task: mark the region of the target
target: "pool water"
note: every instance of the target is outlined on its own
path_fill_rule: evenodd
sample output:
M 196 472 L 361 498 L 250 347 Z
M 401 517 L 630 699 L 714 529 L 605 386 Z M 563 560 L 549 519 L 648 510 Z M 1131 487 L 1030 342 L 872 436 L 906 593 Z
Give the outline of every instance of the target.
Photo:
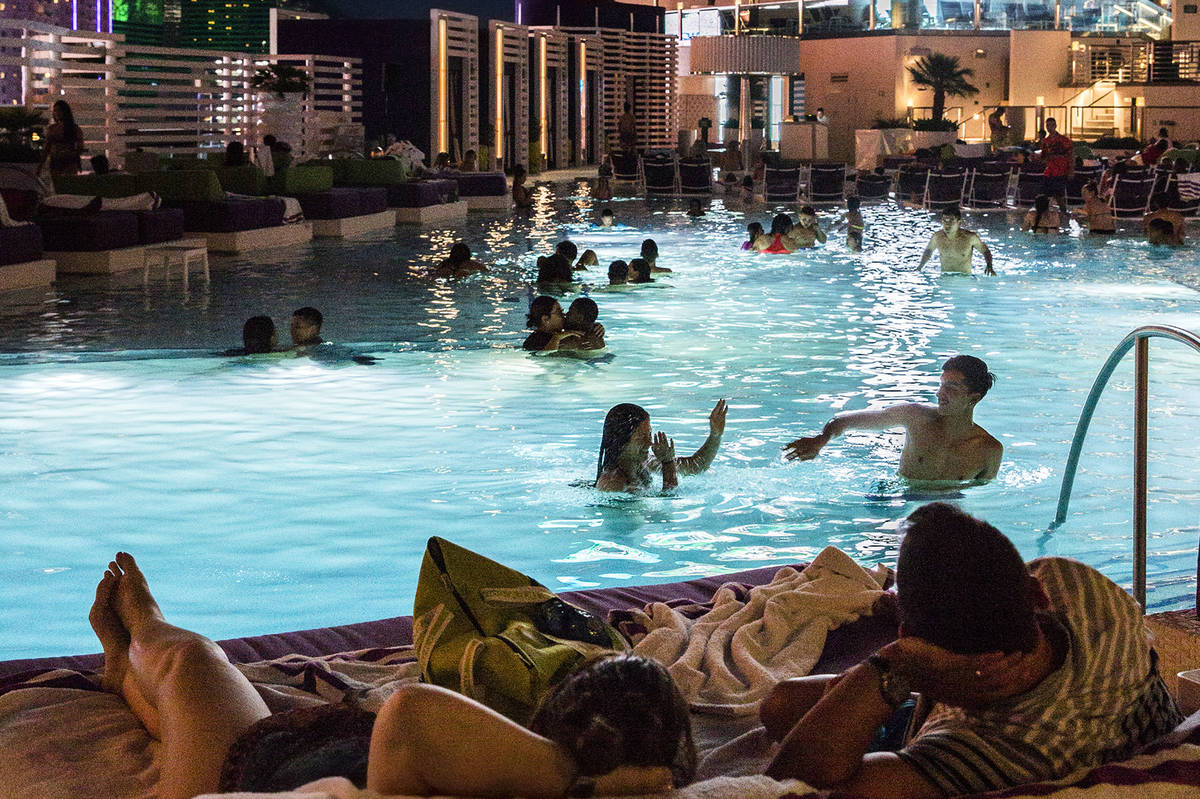
M 618 219 L 635 229 L 613 233 L 588 227 L 598 210 L 583 184 L 541 186 L 530 218 L 472 215 L 457 231 L 397 228 L 358 239 L 212 260 L 213 281 L 184 295 L 177 282 L 82 279 L 42 292 L 7 295 L 0 306 L 0 576 L 7 588 L 0 612 L 0 658 L 96 651 L 85 615 L 103 566 L 118 548 L 138 555 L 169 618 L 219 639 L 409 614 L 425 538 L 441 535 L 527 572 L 554 589 L 646 583 L 807 559 L 831 543 L 865 563 L 894 561 L 897 521 L 934 495 L 911 492 L 895 477 L 901 432 L 849 432 L 808 463 L 784 463 L 781 445 L 817 431 L 832 413 L 933 399 L 942 360 L 958 352 L 981 356 L 999 378 L 975 418 L 1005 445 L 1005 461 L 994 483 L 945 495 L 1009 533 L 1027 558 L 1051 553 L 1081 558 L 1123 584 L 1131 583 L 1132 359 L 1118 369 L 1092 423 L 1067 524 L 1049 533 L 1064 462 L 1082 402 L 1106 356 L 1127 332 L 1147 322 L 1200 329 L 1197 258 L 1191 251 L 1155 251 L 1129 231 L 1111 239 L 1020 235 L 1017 216 L 967 215 L 996 254 L 997 278 L 947 276 L 914 267 L 938 221 L 924 211 L 868 206 L 866 251 L 850 254 L 836 233 L 824 249 L 782 258 L 739 253 L 747 220 L 769 221 L 770 208 L 746 215 L 715 198 L 705 218 L 687 218 L 682 201 L 615 200 Z M 1200 518 L 1200 479 L 1195 476 L 1197 356 L 1179 344 L 1151 343 L 1150 602 L 1153 610 L 1190 605 Z M 672 273 L 648 288 L 595 292 L 612 357 L 588 360 L 530 355 L 520 350 L 535 259 L 566 234 L 607 262 L 633 258 L 642 235 L 654 236 Z M 639 402 L 685 455 L 703 443 L 710 407 L 723 396 L 730 401 L 727 432 L 714 467 L 665 496 L 601 495 L 582 484 L 593 477 L 603 415 L 616 402 Z M 327 338 L 378 358 L 374 365 L 281 356 L 224 359 L 212 353 L 237 344 L 243 319 L 267 312 L 286 333 L 288 315 L 302 304 L 322 308 Z M 460 237 L 492 272 L 448 284 L 424 276 Z M 840 215 L 822 211 L 826 228 Z

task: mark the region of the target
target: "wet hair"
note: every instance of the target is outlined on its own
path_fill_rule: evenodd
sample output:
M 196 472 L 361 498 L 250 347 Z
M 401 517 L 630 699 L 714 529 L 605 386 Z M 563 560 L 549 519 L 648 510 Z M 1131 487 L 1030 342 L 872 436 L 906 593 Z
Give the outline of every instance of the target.
M 308 324 L 319 328 L 323 323 L 323 317 L 320 311 L 315 308 L 309 306 L 305 306 L 293 312 L 293 316 Z
M 452 265 L 466 264 L 471 258 L 473 254 L 468 246 L 462 242 L 458 242 L 452 246 L 447 261 Z
M 74 118 L 73 111 L 68 103 L 63 100 L 58 100 L 53 104 L 52 109 L 58 110 L 60 115 L 64 138 L 68 141 L 72 143 L 76 142 L 78 135 L 79 127 Z
M 753 222 L 747 225 L 747 232 L 750 243 L 752 242 L 759 236 L 763 234 L 763 226 L 758 222 Z
M 816 216 L 816 211 L 814 207 L 810 205 L 805 205 L 800 208 L 799 214 L 802 215 Z
M 1168 237 L 1173 237 L 1175 233 L 1174 225 L 1166 219 L 1157 218 L 1150 220 L 1146 227 L 1148 233 L 1152 231 Z
M 985 362 L 977 357 L 966 355 L 958 355 L 950 358 L 942 365 L 942 372 L 951 369 L 958 371 L 962 374 L 969 391 L 982 397 L 986 395 L 995 382 L 995 375 L 989 371 Z
M 609 207 L 604 207 L 600 212 L 600 218 L 611 217 L 615 216 L 613 210 Z
M 629 267 L 628 263 L 622 260 L 614 260 L 608 268 L 608 276 L 610 283 L 623 283 L 628 281 L 628 271 Z
M 629 265 L 636 273 L 635 279 L 629 282 L 636 283 L 643 283 L 652 282 L 650 265 L 647 261 L 641 258 L 637 258 L 630 261 Z
M 669 673 L 659 662 L 638 655 L 618 653 L 602 655 L 587 661 L 553 687 L 533 715 L 528 729 L 562 746 L 574 761 L 581 776 L 597 776 L 606 774 L 621 766 L 664 767 L 670 769 L 676 788 L 688 785 L 695 775 L 696 757 L 688 707 Z
M 1036 233 L 1042 217 L 1045 212 L 1049 210 L 1050 204 L 1050 199 L 1049 195 L 1044 194 L 1040 194 L 1035 197 L 1034 207 L 1036 211 L 1032 228 L 1032 232 Z
M 270 317 L 261 315 L 249 318 L 244 324 L 242 331 L 242 335 L 245 352 L 249 354 L 267 353 L 271 351 L 272 341 L 276 331 L 273 321 Z
M 597 481 L 606 470 L 615 467 L 622 451 L 639 425 L 650 417 L 648 412 L 640 406 L 629 403 L 622 403 L 611 408 L 605 417 L 601 442 L 598 456 L 596 477 Z
M 579 297 L 572 302 L 567 312 L 567 316 L 577 316 L 583 325 L 589 327 L 597 321 L 599 310 L 595 301 L 588 297 Z
M 542 317 L 551 316 L 554 306 L 558 301 L 553 297 L 542 295 L 533 299 L 530 304 L 527 316 L 526 327 L 530 329 L 540 329 Z
M 785 213 L 780 213 L 773 218 L 770 231 L 771 235 L 784 235 L 789 234 L 793 227 L 793 223 L 789 215 Z
M 659 253 L 657 243 L 652 239 L 646 239 L 641 243 L 640 253 L 642 257 L 648 260 L 652 259 L 656 259 Z
M 861 201 L 859 197 L 855 196 L 851 196 L 846 199 L 847 209 L 851 211 L 858 211 L 861 206 Z
M 574 261 L 578 255 L 578 246 L 569 240 L 565 240 L 557 244 L 555 252 L 564 256 L 569 261 Z
M 594 250 L 590 249 L 586 249 L 579 258 L 577 263 L 582 266 L 590 266 L 599 264 L 598 258 Z
M 560 253 L 556 253 L 547 257 L 539 257 L 537 262 L 538 268 L 537 282 L 571 282 L 573 278 L 572 264 Z
M 1026 566 L 1015 546 L 995 527 L 949 504 L 939 502 L 921 506 L 908 517 L 897 560 L 897 593 L 905 635 L 916 636 L 958 654 L 978 654 L 988 652 L 1030 652 L 1037 646 L 1038 630 Z
M 242 166 L 247 163 L 244 145 L 241 141 L 234 140 L 228 143 L 226 147 L 224 166 Z
M 961 221 L 962 215 L 960 208 L 956 205 L 948 205 L 943 209 L 941 215 L 944 217 L 949 216 Z

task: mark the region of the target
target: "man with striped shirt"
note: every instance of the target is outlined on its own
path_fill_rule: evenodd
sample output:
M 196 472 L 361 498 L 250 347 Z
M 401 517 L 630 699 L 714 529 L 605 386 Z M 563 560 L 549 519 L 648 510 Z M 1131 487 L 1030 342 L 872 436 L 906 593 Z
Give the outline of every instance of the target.
M 897 564 L 897 592 L 901 621 L 899 639 L 841 675 L 808 677 L 782 682 L 764 702 L 760 713 L 769 733 L 784 740 L 767 773 L 777 778 L 796 777 L 820 788 L 831 788 L 874 799 L 948 797 L 1056 778 L 1072 771 L 1125 757 L 1176 726 L 1182 719 L 1159 676 L 1136 601 L 1093 568 L 1064 558 L 1042 558 L 1025 565 L 1012 543 L 995 528 L 946 503 L 934 503 L 918 509 L 909 517 Z M 898 752 L 869 752 L 876 732 L 908 698 L 911 690 L 920 693 L 917 715 L 925 718 Z

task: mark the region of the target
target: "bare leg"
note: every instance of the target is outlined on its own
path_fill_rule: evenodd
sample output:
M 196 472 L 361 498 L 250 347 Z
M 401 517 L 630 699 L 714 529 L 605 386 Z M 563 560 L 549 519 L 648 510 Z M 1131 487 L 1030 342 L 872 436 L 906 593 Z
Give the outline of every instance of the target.
M 832 684 L 838 675 L 824 674 L 788 679 L 778 683 L 760 704 L 759 715 L 770 740 L 782 740 L 791 730 L 819 700 Z
M 162 742 L 158 796 L 162 799 L 185 799 L 217 790 L 220 771 L 231 743 L 252 723 L 270 714 L 268 708 L 244 676 L 229 663 L 223 651 L 206 637 L 166 623 L 133 556 L 119 552 L 97 590 L 97 600 L 89 617 L 106 651 L 104 685 L 120 692 L 151 733 Z

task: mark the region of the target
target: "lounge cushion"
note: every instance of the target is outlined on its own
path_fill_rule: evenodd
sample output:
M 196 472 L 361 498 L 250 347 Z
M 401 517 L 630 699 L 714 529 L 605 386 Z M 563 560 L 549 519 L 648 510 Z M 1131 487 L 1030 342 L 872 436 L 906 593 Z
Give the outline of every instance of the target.
M 424 207 L 456 201 L 458 197 L 457 184 L 454 180 L 441 179 L 408 182 L 388 187 L 388 203 L 390 207 L 413 208 Z
M 138 239 L 141 244 L 154 244 L 181 239 L 185 230 L 184 223 L 184 213 L 181 209 L 161 207 L 157 209 L 137 212 L 138 226 Z
M 36 223 L 11 227 L 0 227 L 0 266 L 39 260 L 43 252 L 43 235 L 40 227 Z
M 335 184 L 353 186 L 391 186 L 405 182 L 408 178 L 408 173 L 403 163 L 397 160 L 387 159 L 337 159 L 330 162 L 334 169 Z
M 137 213 L 128 211 L 111 211 L 88 215 L 40 216 L 35 220 L 42 230 L 45 248 L 50 251 L 91 252 L 131 247 L 139 244 L 139 230 Z
M 165 204 L 173 204 L 201 201 L 220 201 L 224 199 L 224 192 L 215 172 L 210 169 L 184 170 L 140 173 L 136 177 L 139 191 L 151 191 L 157 193 Z
M 227 192 L 259 196 L 267 194 L 267 177 L 257 165 L 248 164 L 241 166 L 220 166 L 213 168 L 222 189 Z
M 344 187 L 317 193 L 295 195 L 299 201 L 306 219 L 342 219 L 362 215 L 359 189 Z
M 298 196 L 302 194 L 314 194 L 326 191 L 334 187 L 334 171 L 332 166 L 323 163 L 291 166 L 278 171 L 266 181 L 267 193 L 285 196 Z
M 485 173 L 463 173 L 454 175 L 453 179 L 458 183 L 460 197 L 506 196 L 508 192 L 508 186 L 506 178 L 503 172 L 487 172 Z
M 119 198 L 131 196 L 140 193 L 137 176 L 132 174 L 111 173 L 104 175 L 87 174 L 83 175 L 63 175 L 54 178 L 54 188 L 57 193 L 91 196 L 98 196 L 106 198 Z
M 354 189 L 359 194 L 360 214 L 364 215 L 382 212 L 388 210 L 388 193 L 386 188 L 378 187 L 359 187 Z
M 232 199 L 213 202 L 184 202 L 177 205 L 183 210 L 185 230 L 199 232 L 235 232 L 283 225 L 284 201 L 276 198 L 246 199 Z

